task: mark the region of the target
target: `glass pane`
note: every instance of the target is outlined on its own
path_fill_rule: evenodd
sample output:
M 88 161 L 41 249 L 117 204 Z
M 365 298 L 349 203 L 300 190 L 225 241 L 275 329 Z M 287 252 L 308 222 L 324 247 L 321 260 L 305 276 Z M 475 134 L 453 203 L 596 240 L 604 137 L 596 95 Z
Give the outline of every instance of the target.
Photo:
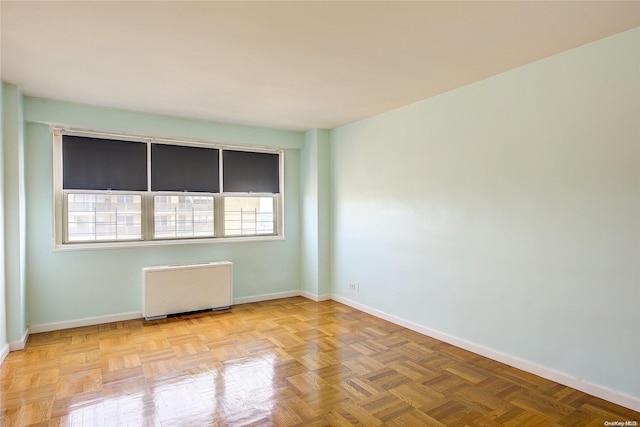
M 262 197 L 225 197 L 224 201 L 225 213 L 225 218 L 224 227 L 226 236 L 256 235 L 265 234 L 275 234 L 274 215 L 274 196 L 264 196 Z
M 141 220 L 142 216 L 142 196 L 133 194 L 92 194 L 74 193 L 67 195 L 67 241 L 75 242 L 121 240 L 136 240 L 142 238 Z
M 214 237 L 214 200 L 213 196 L 176 195 L 159 195 L 154 197 L 154 238 L 158 239 L 167 238 L 200 237 Z

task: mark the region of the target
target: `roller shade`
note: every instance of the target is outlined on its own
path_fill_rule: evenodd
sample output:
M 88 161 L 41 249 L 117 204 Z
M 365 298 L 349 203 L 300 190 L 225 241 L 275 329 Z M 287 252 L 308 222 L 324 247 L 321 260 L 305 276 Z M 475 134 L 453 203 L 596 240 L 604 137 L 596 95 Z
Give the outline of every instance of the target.
M 223 191 L 228 192 L 280 193 L 279 154 L 271 153 L 263 153 L 228 150 L 223 150 Z
M 181 191 L 219 193 L 219 149 L 159 144 L 152 144 L 151 151 L 151 191 Z
M 63 189 L 147 191 L 147 147 L 145 143 L 65 135 L 63 135 Z

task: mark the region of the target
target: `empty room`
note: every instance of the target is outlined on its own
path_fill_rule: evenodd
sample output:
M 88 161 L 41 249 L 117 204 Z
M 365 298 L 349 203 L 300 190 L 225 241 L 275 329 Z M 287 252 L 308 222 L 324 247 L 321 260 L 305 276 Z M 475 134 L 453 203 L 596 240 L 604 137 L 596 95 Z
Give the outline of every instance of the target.
M 1 1 L 0 6 L 0 235 L 0 426 L 637 426 L 640 419 L 640 1 L 335 1 Z

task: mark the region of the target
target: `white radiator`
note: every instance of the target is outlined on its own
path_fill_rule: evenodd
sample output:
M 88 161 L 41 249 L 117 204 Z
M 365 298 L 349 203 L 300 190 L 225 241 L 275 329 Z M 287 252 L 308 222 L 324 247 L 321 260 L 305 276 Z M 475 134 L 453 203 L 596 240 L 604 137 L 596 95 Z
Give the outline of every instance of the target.
M 170 314 L 212 309 L 226 308 L 232 306 L 232 263 L 227 261 L 197 264 L 147 267 L 143 269 L 143 315 L 147 320 L 163 318 Z

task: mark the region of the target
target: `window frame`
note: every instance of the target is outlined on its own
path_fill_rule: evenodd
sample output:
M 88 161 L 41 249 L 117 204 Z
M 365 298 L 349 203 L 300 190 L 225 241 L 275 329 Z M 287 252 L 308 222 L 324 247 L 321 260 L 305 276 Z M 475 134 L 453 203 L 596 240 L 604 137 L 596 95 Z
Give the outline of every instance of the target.
M 50 127 L 52 136 L 53 184 L 52 208 L 53 250 L 72 250 L 165 245 L 284 240 L 284 164 L 285 150 L 281 148 L 233 144 L 184 138 L 179 139 L 119 133 L 96 130 L 73 128 L 54 125 Z M 147 191 L 132 191 L 63 189 L 63 156 L 62 145 L 63 135 L 69 135 L 147 143 Z M 142 196 L 141 239 L 129 240 L 110 240 L 68 241 L 68 215 L 67 202 L 69 193 L 82 194 L 133 194 Z M 191 192 L 151 191 L 151 147 L 152 143 L 189 146 L 218 149 L 220 158 L 219 177 L 220 193 Z M 154 197 L 159 195 L 180 195 L 213 196 L 214 204 L 214 237 L 155 237 Z M 224 192 L 222 155 L 224 150 L 234 150 L 279 154 L 279 193 L 240 193 Z M 226 236 L 224 232 L 224 197 L 274 197 L 274 234 L 239 235 Z

